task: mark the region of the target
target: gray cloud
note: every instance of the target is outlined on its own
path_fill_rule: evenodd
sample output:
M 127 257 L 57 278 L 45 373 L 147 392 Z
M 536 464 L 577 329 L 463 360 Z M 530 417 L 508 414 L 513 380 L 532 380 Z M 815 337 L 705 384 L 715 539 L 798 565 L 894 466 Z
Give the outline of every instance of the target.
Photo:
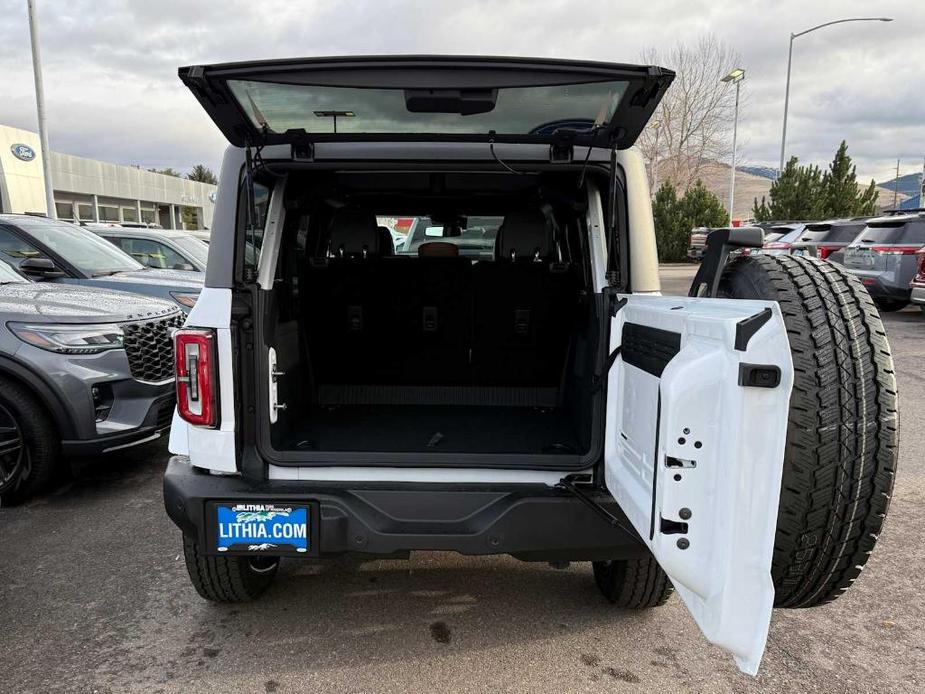
M 338 54 L 445 53 L 552 56 L 635 62 L 646 47 L 666 48 L 678 41 L 692 42 L 711 32 L 738 51 L 747 70 L 740 126 L 741 157 L 749 163 L 777 165 L 789 34 L 832 19 L 873 13 L 895 17 L 895 22 L 844 24 L 801 37 L 796 41 L 787 152 L 823 166 L 845 138 L 863 176 L 888 177 L 898 155 L 904 159 L 904 171 L 919 170 L 925 149 L 925 15 L 915 2 L 887 1 L 876 5 L 853 0 L 836 3 L 729 1 L 583 3 L 561 0 L 446 2 L 406 2 L 398 0 L 343 0 L 339 2 L 203 2 L 172 0 L 122 2 L 115 0 L 39 1 L 51 145 L 60 151 L 118 162 L 184 169 L 202 161 L 216 168 L 225 141 L 175 76 L 179 65 L 244 59 Z M 0 105 L 0 123 L 35 129 L 31 60 L 25 1 L 0 0 L 0 65 L 4 95 Z

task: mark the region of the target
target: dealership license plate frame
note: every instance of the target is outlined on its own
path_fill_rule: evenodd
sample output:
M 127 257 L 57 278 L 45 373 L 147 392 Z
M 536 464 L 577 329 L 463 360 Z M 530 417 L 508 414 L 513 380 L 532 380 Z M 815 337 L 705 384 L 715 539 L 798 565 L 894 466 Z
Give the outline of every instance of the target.
M 214 556 L 286 556 L 304 558 L 315 558 L 319 556 L 320 518 L 320 506 L 317 501 L 305 500 L 245 500 L 210 500 L 205 503 L 205 536 L 203 546 L 207 548 L 207 554 Z M 306 530 L 307 546 L 306 551 L 298 551 L 294 546 L 282 544 L 276 547 L 259 550 L 250 550 L 246 543 L 237 543 L 223 550 L 219 549 L 219 531 L 218 508 L 223 507 L 233 507 L 240 504 L 263 506 L 272 506 L 278 508 L 288 508 L 306 511 Z

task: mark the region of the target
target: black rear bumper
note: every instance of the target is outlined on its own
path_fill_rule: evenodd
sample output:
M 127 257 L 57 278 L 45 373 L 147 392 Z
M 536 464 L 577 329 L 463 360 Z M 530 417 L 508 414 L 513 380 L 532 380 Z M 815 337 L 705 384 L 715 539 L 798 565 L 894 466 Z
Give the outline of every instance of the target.
M 472 555 L 507 554 L 530 561 L 582 561 L 614 559 L 641 555 L 647 550 L 636 535 L 614 527 L 568 492 L 539 485 L 489 485 L 361 484 L 273 481 L 252 484 L 237 476 L 211 476 L 190 466 L 186 457 L 171 457 L 164 478 L 165 509 L 187 537 L 196 538 L 204 554 L 217 554 L 214 538 L 206 537 L 205 502 L 212 500 L 240 502 L 318 502 L 320 509 L 319 547 L 321 556 L 355 553 L 380 556 L 399 555 L 414 550 L 440 550 Z M 602 493 L 597 500 L 610 511 L 628 523 L 612 498 Z

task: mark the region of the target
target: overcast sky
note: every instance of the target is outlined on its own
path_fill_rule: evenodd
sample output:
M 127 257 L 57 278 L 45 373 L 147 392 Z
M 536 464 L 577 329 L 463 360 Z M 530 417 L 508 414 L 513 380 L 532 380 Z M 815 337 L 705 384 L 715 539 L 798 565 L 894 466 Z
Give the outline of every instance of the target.
M 746 164 L 778 164 L 789 33 L 837 18 L 874 15 L 894 17 L 891 23 L 852 23 L 826 28 L 795 41 L 787 153 L 824 166 L 844 138 L 863 178 L 889 179 L 900 156 L 902 173 L 921 171 L 925 145 L 925 11 L 920 1 L 760 2 L 744 0 L 579 2 L 562 0 L 429 1 L 371 0 L 200 2 L 194 0 L 38 0 L 51 148 L 58 151 L 120 163 L 187 170 L 197 162 L 218 167 L 225 141 L 175 75 L 179 65 L 250 59 L 323 55 L 413 53 L 522 55 L 638 62 L 642 49 L 695 41 L 711 32 L 742 55 L 748 106 L 740 116 L 740 156 Z M 0 123 L 35 130 L 36 121 L 26 0 L 0 0 Z

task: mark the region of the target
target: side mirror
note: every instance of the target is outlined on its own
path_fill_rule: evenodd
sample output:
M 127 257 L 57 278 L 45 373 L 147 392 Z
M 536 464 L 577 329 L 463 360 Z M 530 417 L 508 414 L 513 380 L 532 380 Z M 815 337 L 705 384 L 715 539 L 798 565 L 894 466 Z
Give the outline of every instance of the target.
M 45 279 L 61 277 L 66 274 L 56 267 L 53 261 L 47 258 L 27 258 L 20 263 L 18 268 L 21 272 L 29 277 Z
M 171 268 L 174 270 L 195 271 L 196 269 L 192 264 L 188 263 L 177 263 Z

